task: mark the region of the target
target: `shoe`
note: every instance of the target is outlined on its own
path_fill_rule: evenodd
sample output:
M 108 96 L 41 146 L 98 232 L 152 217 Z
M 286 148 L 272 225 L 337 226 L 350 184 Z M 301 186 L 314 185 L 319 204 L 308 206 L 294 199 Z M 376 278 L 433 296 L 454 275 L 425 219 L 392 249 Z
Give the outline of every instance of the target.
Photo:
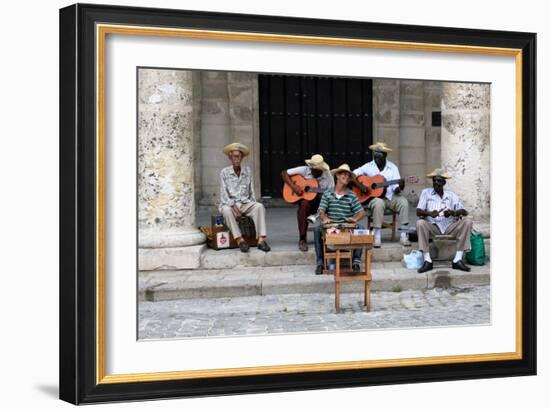
M 317 275 L 321 275 L 323 272 L 323 264 L 319 264 L 316 266 L 315 273 Z
M 257 244 L 258 249 L 259 249 L 265 252 L 269 252 L 271 249 L 270 247 L 265 240 L 264 240 Z
M 455 263 L 454 261 L 452 264 L 452 269 L 460 270 L 462 271 L 469 272 L 471 269 L 467 266 L 466 266 L 462 260 L 459 260 L 459 261 Z
M 249 247 L 245 240 L 241 240 L 239 243 L 239 247 L 241 252 L 245 253 L 249 252 Z
M 416 271 L 419 273 L 424 273 L 433 269 L 433 262 L 424 261 L 423 265 Z
M 306 241 L 304 240 L 300 240 L 299 243 L 299 249 L 303 252 L 307 252 L 308 250 L 308 246 Z
M 317 221 L 317 217 L 319 217 L 315 214 L 314 214 L 307 216 L 307 221 L 312 224 L 313 224 Z
M 373 246 L 375 248 L 380 248 L 381 246 L 381 240 L 376 240 L 375 238 Z
M 411 243 L 408 237 L 401 237 L 400 240 L 400 244 L 406 247 L 410 247 L 411 245 Z
M 355 260 L 352 264 L 352 272 L 355 273 L 359 273 L 361 271 L 361 267 L 360 262 L 355 262 Z

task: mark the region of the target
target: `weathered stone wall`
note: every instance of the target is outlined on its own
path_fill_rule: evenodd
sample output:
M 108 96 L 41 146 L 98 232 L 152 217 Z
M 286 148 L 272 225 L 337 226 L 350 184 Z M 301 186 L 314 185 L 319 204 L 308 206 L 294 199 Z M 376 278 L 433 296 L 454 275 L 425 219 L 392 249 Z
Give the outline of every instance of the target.
M 419 177 L 419 184 L 406 184 L 405 193 L 411 203 L 416 204 L 420 191 L 431 182 L 424 177 L 428 172 L 437 167 L 441 167 L 441 127 L 432 127 L 431 120 L 432 111 L 441 111 L 441 82 L 403 80 L 375 79 L 373 83 L 373 141 L 385 141 L 393 150 L 387 157 L 399 166 L 402 177 L 414 175 Z
M 442 153 L 441 158 L 442 164 L 452 176 L 448 183 L 448 188 L 458 194 L 462 199 L 465 207 L 476 220 L 488 221 L 490 213 L 490 86 L 486 84 L 444 83 L 442 87 L 442 130 L 441 135 Z
M 199 201 L 200 205 L 217 205 L 219 198 L 219 173 L 222 168 L 229 165 L 228 159 L 223 153 L 222 149 L 226 144 L 236 141 L 246 144 L 251 150 L 250 156 L 245 159 L 245 164 L 251 167 L 255 175 L 260 175 L 258 96 L 257 74 L 243 73 L 211 72 L 206 71 L 201 73 L 200 81 L 201 95 L 200 105 L 202 114 L 199 143 L 202 162 L 196 162 L 195 167 L 200 171 L 202 192 Z M 261 191 L 259 177 L 255 177 L 255 188 L 258 195 Z
M 425 155 L 425 112 L 424 89 L 424 81 L 400 80 L 400 114 L 399 141 L 400 163 L 400 173 L 402 177 L 414 175 L 420 178 L 420 186 L 424 186 L 426 170 Z M 419 186 L 411 184 L 406 184 L 405 190 L 404 194 L 409 196 L 414 200 L 411 194 L 414 189 L 417 193 Z
M 437 112 L 441 111 L 441 101 L 442 97 L 441 93 L 442 86 L 441 82 L 435 81 L 425 81 L 424 86 L 425 125 L 425 161 L 426 171 L 429 172 L 434 169 L 441 167 L 441 126 L 432 126 L 432 112 Z M 425 182 L 429 184 L 429 180 Z
M 399 166 L 400 158 L 399 142 L 400 140 L 399 134 L 400 116 L 400 80 L 374 79 L 373 84 L 373 138 L 375 142 L 380 141 L 386 142 L 393 150 L 387 157 Z

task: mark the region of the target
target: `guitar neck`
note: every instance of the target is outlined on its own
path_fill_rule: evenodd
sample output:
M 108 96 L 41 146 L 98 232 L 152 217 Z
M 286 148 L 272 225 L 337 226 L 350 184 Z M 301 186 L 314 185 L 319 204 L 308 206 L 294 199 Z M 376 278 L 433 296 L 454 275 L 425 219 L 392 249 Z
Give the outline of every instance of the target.
M 326 189 L 318 188 L 306 188 L 305 190 L 308 192 L 322 193 L 326 191 Z
M 388 186 L 400 183 L 404 179 L 394 179 L 396 180 L 391 180 L 379 183 L 375 183 L 373 184 L 373 188 L 387 187 Z

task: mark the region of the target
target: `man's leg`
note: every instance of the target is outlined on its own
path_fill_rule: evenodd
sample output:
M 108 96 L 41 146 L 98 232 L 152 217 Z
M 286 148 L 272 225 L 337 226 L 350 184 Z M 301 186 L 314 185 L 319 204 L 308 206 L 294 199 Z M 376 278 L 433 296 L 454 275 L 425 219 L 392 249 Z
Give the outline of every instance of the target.
M 304 251 L 308 251 L 307 242 L 307 233 L 308 223 L 307 218 L 311 211 L 311 202 L 303 199 L 298 202 L 297 219 L 299 234 L 299 246 L 300 250 Z
M 392 200 L 386 202 L 386 207 L 398 213 L 397 223 L 401 231 L 400 238 L 400 243 L 406 246 L 410 246 L 411 245 L 407 235 L 409 219 L 409 205 L 408 201 L 404 196 L 398 195 L 393 195 Z
M 394 195 L 391 201 L 389 201 L 391 207 L 390 208 L 398 213 L 398 221 L 400 227 L 408 225 L 409 221 L 409 203 L 407 199 L 403 196 L 399 195 Z
M 226 224 L 231 232 L 239 247 L 242 252 L 248 252 L 249 250 L 248 244 L 246 242 L 242 237 L 242 233 L 236 220 L 231 207 L 227 206 L 222 206 L 221 212 L 224 218 Z
M 463 218 L 458 220 L 447 228 L 445 233 L 454 236 L 457 240 L 457 251 L 452 263 L 452 268 L 464 271 L 470 271 L 470 268 L 466 266 L 462 260 L 464 252 L 471 250 L 471 243 L 470 238 L 473 226 L 473 222 L 472 219 L 467 218 Z
M 315 274 L 321 274 L 323 269 L 323 255 L 324 257 L 323 244 L 321 234 L 321 226 L 317 225 L 314 230 L 314 241 L 316 256 L 316 267 Z
M 242 235 L 238 224 L 236 220 L 232 210 L 231 207 L 227 206 L 223 206 L 221 210 L 221 212 L 224 218 L 225 222 L 231 233 L 236 240 L 239 239 Z
M 440 232 L 437 226 L 422 219 L 418 219 L 416 223 L 419 247 L 419 250 L 423 252 L 424 260 L 424 264 L 416 271 L 419 273 L 423 273 L 432 269 L 433 265 L 429 251 L 429 241 L 430 235 L 434 235 Z
M 254 222 L 256 231 L 258 238 L 258 248 L 263 251 L 270 251 L 270 247 L 265 240 L 266 236 L 265 213 L 265 208 L 262 203 L 254 202 L 249 202 L 241 206 L 241 212 L 246 215 L 252 218 Z
M 373 198 L 368 204 L 368 206 L 372 212 L 373 224 L 375 240 L 374 243 L 374 247 L 381 247 L 381 228 L 383 223 L 385 206 L 385 200 L 378 198 Z
M 360 267 L 363 251 L 362 247 L 358 249 L 354 249 L 352 255 L 352 267 L 353 271 L 357 272 L 360 271 Z M 362 224 L 358 224 L 358 229 L 364 229 L 364 227 Z

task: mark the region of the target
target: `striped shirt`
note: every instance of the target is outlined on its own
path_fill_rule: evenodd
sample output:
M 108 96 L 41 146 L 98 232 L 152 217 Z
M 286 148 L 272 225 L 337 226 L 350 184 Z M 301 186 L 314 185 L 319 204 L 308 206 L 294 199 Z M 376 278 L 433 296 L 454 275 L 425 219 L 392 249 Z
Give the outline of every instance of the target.
M 443 190 L 443 196 L 441 197 L 437 194 L 433 188 L 427 188 L 422 191 L 417 207 L 417 208 L 423 210 L 428 211 L 448 209 L 453 211 L 464 209 L 463 205 L 458 195 L 448 190 Z M 444 233 L 449 226 L 458 219 L 455 217 L 445 217 L 443 210 L 437 218 L 426 217 L 427 221 L 438 226 L 441 232 Z
M 359 201 L 354 193 L 348 189 L 344 195 L 338 198 L 334 190 L 325 191 L 322 195 L 318 209 L 324 211 L 331 220 L 332 222 L 339 223 L 346 222 L 346 217 L 351 217 L 357 214 L 363 209 Z
M 385 181 L 400 179 L 401 177 L 397 166 L 392 162 L 386 159 L 386 163 L 384 168 L 381 172 L 374 160 L 373 160 L 352 171 L 356 176 L 360 176 L 365 175 L 371 177 L 379 174 L 383 176 L 387 180 Z M 388 200 L 391 200 L 393 195 L 394 191 L 399 185 L 395 184 L 386 187 L 386 195 L 385 195 Z

